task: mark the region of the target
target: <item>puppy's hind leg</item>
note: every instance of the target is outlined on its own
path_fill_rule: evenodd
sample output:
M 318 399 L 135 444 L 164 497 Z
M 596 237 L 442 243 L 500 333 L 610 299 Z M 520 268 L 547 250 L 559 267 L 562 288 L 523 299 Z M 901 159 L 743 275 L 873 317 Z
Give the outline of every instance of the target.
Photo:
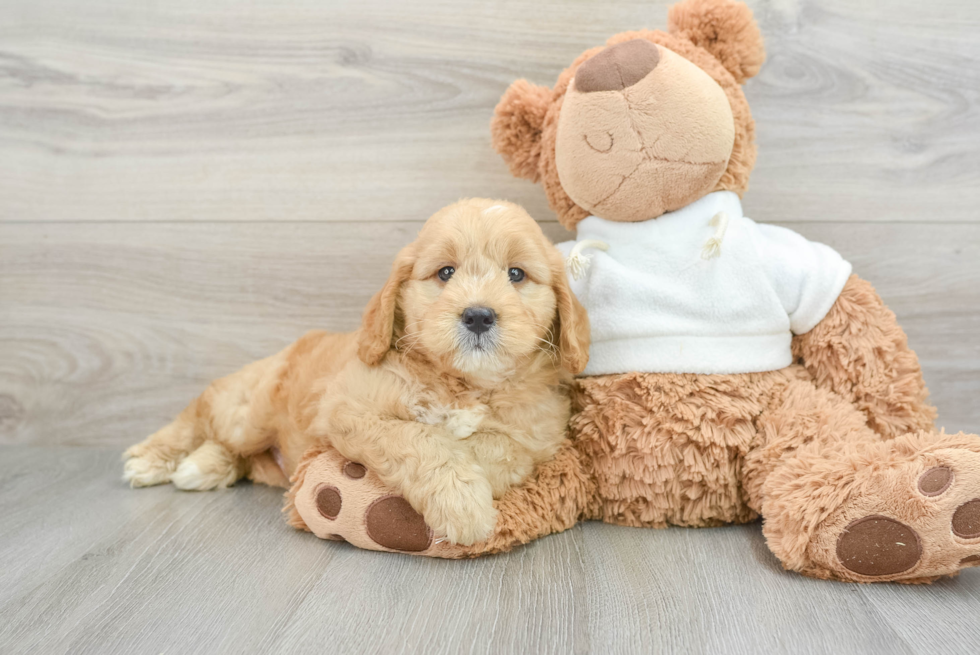
M 182 490 L 200 491 L 229 487 L 246 474 L 246 459 L 233 453 L 216 441 L 206 441 L 182 461 L 170 478 L 173 485 Z
M 269 400 L 272 390 L 280 383 L 281 355 L 254 362 L 236 373 L 215 381 L 169 425 L 125 452 L 126 464 L 123 478 L 133 486 L 147 486 L 169 482 L 182 489 L 203 490 L 229 486 L 248 473 L 247 457 L 268 449 L 273 443 L 275 431 L 269 426 L 269 417 L 276 413 Z
M 125 462 L 123 479 L 135 488 L 169 483 L 180 461 L 199 446 L 204 440 L 202 436 L 198 436 L 196 428 L 196 400 L 175 420 L 143 441 L 127 449 L 123 456 Z

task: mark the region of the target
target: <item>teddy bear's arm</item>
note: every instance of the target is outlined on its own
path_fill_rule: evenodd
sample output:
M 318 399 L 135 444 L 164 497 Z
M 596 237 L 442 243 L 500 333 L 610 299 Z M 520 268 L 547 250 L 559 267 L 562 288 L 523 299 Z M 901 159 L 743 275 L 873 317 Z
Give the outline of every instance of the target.
M 906 335 L 898 324 L 894 313 L 887 308 L 870 283 L 852 274 L 832 308 L 816 327 L 804 334 L 793 337 L 793 354 L 810 372 L 819 386 L 830 389 L 850 400 L 866 414 L 870 427 L 886 439 L 914 431 L 932 429 L 937 410 L 927 401 L 928 394 L 916 354 L 909 348 Z

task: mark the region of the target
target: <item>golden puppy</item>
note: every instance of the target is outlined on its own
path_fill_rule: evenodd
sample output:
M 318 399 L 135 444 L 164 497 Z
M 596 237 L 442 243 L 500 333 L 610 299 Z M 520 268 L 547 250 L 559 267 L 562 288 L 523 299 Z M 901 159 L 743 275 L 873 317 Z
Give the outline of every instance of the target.
M 278 354 L 211 384 L 174 422 L 127 451 L 124 478 L 136 487 L 169 482 L 182 489 L 203 490 L 229 486 L 241 477 L 284 486 L 306 450 L 327 439 L 343 456 L 369 467 L 419 511 L 436 534 L 465 546 L 488 537 L 496 519 L 492 500 L 523 481 L 539 463 L 552 457 L 563 439 L 570 410 L 566 383 L 586 366 L 590 331 L 586 314 L 569 289 L 560 255 L 526 211 L 511 203 L 476 199 L 461 201 L 436 213 L 423 227 L 417 239 L 398 254 L 387 282 L 369 303 L 359 332 L 344 334 L 312 332 Z

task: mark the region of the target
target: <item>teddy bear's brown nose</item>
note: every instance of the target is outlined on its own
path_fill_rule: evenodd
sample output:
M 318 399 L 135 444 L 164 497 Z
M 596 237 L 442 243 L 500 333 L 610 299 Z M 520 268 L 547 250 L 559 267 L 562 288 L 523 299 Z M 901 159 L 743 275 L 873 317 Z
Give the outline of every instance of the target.
M 621 90 L 637 83 L 657 67 L 660 57 L 658 46 L 644 39 L 635 39 L 609 47 L 583 64 L 576 73 L 574 85 L 577 91 L 585 93 L 598 91 Z

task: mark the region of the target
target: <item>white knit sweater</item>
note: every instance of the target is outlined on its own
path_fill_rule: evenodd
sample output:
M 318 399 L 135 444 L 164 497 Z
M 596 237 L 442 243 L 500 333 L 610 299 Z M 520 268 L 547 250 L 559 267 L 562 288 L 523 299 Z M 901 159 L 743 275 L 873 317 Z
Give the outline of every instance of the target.
M 577 225 L 577 240 L 557 244 L 567 258 L 578 241 L 595 240 L 608 244 L 608 251 L 586 246 L 581 254 L 592 259 L 580 280 L 570 279 L 573 291 L 589 313 L 593 337 L 585 375 L 633 372 L 737 373 L 776 370 L 792 364 L 791 335 L 805 333 L 817 325 L 835 303 L 852 270 L 836 251 L 822 244 L 811 242 L 789 229 L 757 223 L 743 216 L 739 197 L 733 192 L 715 192 L 681 209 L 644 222 L 618 223 L 591 216 Z M 721 237 L 718 251 L 705 247 L 713 237 Z M 727 217 L 727 230 L 724 219 L 712 221 L 722 211 Z

